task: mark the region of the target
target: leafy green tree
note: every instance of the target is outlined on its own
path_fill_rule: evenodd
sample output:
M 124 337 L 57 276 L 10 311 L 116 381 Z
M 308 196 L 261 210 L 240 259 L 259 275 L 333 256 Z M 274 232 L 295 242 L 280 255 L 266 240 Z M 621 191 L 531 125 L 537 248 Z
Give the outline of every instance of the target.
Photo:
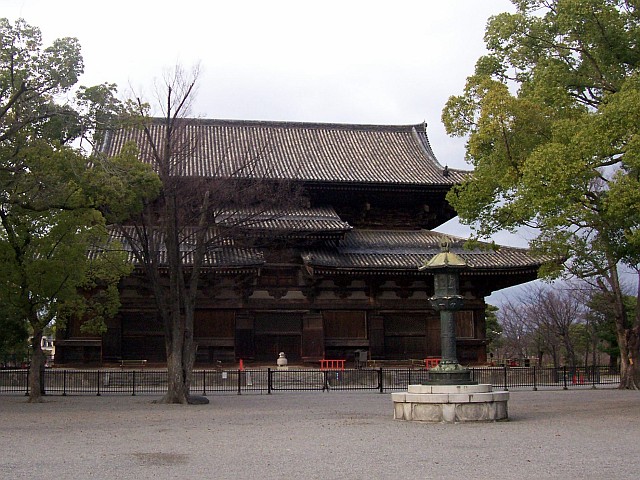
M 615 313 L 611 299 L 607 294 L 596 291 L 592 291 L 587 303 L 589 320 L 593 326 L 595 334 L 600 341 L 597 349 L 609 355 L 610 366 L 615 369 L 617 367 L 620 351 L 616 334 Z M 631 328 L 637 302 L 636 298 L 629 295 L 624 295 L 624 301 L 625 309 L 627 313 L 627 328 Z
M 503 342 L 501 337 L 503 329 L 498 320 L 497 313 L 500 309 L 494 305 L 486 304 L 485 317 L 487 349 L 490 353 L 492 359 L 496 352 L 501 347 Z
M 449 99 L 443 113 L 443 120 L 450 135 L 468 135 L 467 158 L 475 168 L 472 177 L 449 194 L 448 198 L 464 222 L 475 225 L 478 237 L 489 236 L 501 229 L 512 231 L 523 226 L 539 228 L 539 236 L 531 243 L 535 250 L 567 261 L 548 264 L 540 273 L 551 278 L 563 273 L 589 279 L 610 296 L 615 312 L 616 336 L 620 347 L 621 369 L 621 388 L 640 388 L 640 318 L 638 314 L 629 327 L 618 270 L 620 264 L 626 264 L 640 274 L 640 118 L 637 113 L 640 106 L 640 11 L 637 2 L 621 0 L 512 0 L 517 10 L 495 16 L 489 22 L 485 36 L 488 54 L 477 61 L 475 74 L 469 77 L 463 94 Z
M 115 314 L 119 305 L 117 283 L 121 277 L 130 271 L 124 252 L 114 244 L 109 245 L 105 219 L 100 208 L 100 201 L 109 196 L 124 209 L 147 191 L 131 193 L 130 188 L 105 179 L 121 174 L 115 166 L 135 176 L 136 172 L 152 176 L 148 169 L 140 168 L 134 151 L 126 150 L 119 158 L 108 161 L 98 158 L 90 159 L 68 144 L 82 136 L 89 138 L 105 128 L 108 118 L 118 118 L 120 105 L 113 102 L 115 86 L 107 84 L 80 90 L 77 105 L 59 103 L 75 84 L 82 69 L 82 58 L 77 40 L 70 38 L 55 40 L 51 46 L 42 49 L 40 31 L 20 19 L 12 25 L 5 19 L 0 20 L 0 231 L 0 297 L 3 321 L 9 330 L 22 334 L 28 329 L 31 335 L 32 355 L 30 375 L 30 401 L 38 401 L 41 395 L 44 358 L 41 348 L 42 332 L 55 321 L 60 328 L 72 314 L 87 319 L 86 328 L 99 333 L 104 327 L 104 319 Z
M 0 207 L 0 299 L 16 329 L 26 321 L 32 333 L 32 356 L 30 382 L 30 399 L 37 400 L 41 393 L 41 370 L 44 360 L 40 346 L 43 330 L 54 321 L 61 327 L 70 314 L 88 318 L 95 332 L 99 332 L 106 318 L 115 314 L 119 306 L 118 281 L 128 270 L 122 250 L 106 251 L 107 232 L 102 214 L 94 208 L 78 186 L 82 179 L 74 173 L 86 171 L 86 159 L 67 147 L 53 148 L 44 141 L 34 141 L 30 147 L 21 149 L 19 157 L 21 172 L 4 185 L 4 200 Z
M 15 322 L 12 313 L 4 310 L 0 313 L 0 366 L 9 361 L 15 359 L 19 360 L 26 359 L 28 348 L 28 339 L 29 333 L 25 322 Z M 6 305 L 6 302 L 0 298 L 0 304 Z

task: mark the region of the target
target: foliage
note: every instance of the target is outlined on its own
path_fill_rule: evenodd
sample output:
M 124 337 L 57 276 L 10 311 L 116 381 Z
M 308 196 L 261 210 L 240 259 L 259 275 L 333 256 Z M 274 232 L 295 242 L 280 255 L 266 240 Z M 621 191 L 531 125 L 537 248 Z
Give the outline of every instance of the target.
M 475 168 L 472 178 L 450 192 L 448 198 L 464 222 L 475 226 L 478 237 L 489 236 L 502 229 L 512 231 L 523 226 L 534 226 L 541 233 L 532 243 L 535 250 L 567 261 L 548 264 L 540 274 L 553 278 L 565 272 L 583 278 L 593 278 L 602 290 L 612 292 L 614 302 L 618 305 L 616 335 L 623 340 L 623 384 L 628 387 L 640 386 L 640 370 L 634 367 L 640 354 L 640 317 L 631 329 L 626 328 L 617 266 L 622 263 L 637 270 L 640 265 L 640 118 L 637 113 L 640 106 L 640 12 L 637 3 L 621 0 L 513 0 L 517 13 L 504 13 L 491 18 L 484 37 L 489 53 L 477 61 L 475 74 L 469 77 L 463 94 L 449 98 L 442 118 L 449 133 L 455 135 L 468 135 L 467 158 Z
M 26 322 L 15 322 L 13 313 L 3 310 L 0 314 L 0 332 L 3 332 L 0 336 L 0 365 L 7 358 L 14 355 L 20 358 L 26 357 L 28 349 L 28 338 L 29 334 Z M 4 305 L 4 300 L 0 298 L 0 303 Z
M 487 346 L 487 350 L 492 353 L 502 345 L 501 337 L 503 330 L 498 320 L 497 313 L 499 309 L 496 306 L 487 304 L 485 311 L 485 319 Z
M 60 328 L 71 315 L 89 318 L 85 328 L 95 333 L 104 332 L 104 320 L 116 313 L 119 303 L 117 284 L 120 278 L 130 271 L 121 248 L 108 242 L 106 223 L 98 203 L 110 195 L 120 202 L 119 211 L 122 217 L 126 208 L 139 194 L 131 194 L 122 181 L 108 181 L 103 164 L 96 159 L 90 160 L 71 143 L 81 137 L 92 139 L 100 136 L 126 108 L 115 100 L 115 86 L 108 84 L 80 89 L 75 105 L 65 102 L 83 70 L 83 63 L 77 38 L 56 39 L 50 46 L 43 49 L 40 30 L 19 19 L 12 25 L 6 18 L 0 20 L 0 231 L 0 297 L 4 325 L 21 340 L 26 329 L 30 330 L 33 351 L 30 380 L 30 398 L 37 401 L 41 391 L 39 369 L 43 366 L 40 342 L 43 332 L 55 322 Z M 131 173 L 142 172 L 129 154 L 121 169 Z
M 620 358 L 620 351 L 616 334 L 615 319 L 615 312 L 610 298 L 604 293 L 596 291 L 592 291 L 587 303 L 589 320 L 593 323 L 595 332 L 600 342 L 598 348 L 609 355 L 614 359 Z M 637 300 L 635 297 L 626 294 L 624 298 L 624 303 L 627 314 L 627 328 L 631 328 L 631 319 L 635 318 L 635 311 Z

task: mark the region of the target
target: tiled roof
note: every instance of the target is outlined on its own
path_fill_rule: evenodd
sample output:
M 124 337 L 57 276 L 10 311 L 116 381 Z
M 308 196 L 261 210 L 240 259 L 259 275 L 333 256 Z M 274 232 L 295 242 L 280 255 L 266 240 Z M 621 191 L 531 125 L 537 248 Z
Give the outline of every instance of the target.
M 188 153 L 177 171 L 179 175 L 207 177 L 238 177 L 278 179 L 312 182 L 338 182 L 380 184 L 450 186 L 461 182 L 468 173 L 462 170 L 446 169 L 438 162 L 430 146 L 425 125 L 388 126 L 219 120 L 185 119 L 181 138 L 186 139 Z M 109 155 L 117 154 L 126 142 L 132 140 L 139 145 L 142 160 L 150 154 L 142 130 L 130 130 L 111 131 L 106 137 L 101 150 Z M 151 119 L 150 131 L 158 146 L 164 144 L 161 140 L 164 130 L 161 119 Z
M 221 240 L 216 247 L 209 248 L 205 255 L 203 264 L 203 268 L 208 269 L 219 269 L 256 268 L 262 266 L 265 262 L 262 252 L 257 249 L 249 248 L 240 248 L 233 246 L 233 242 Z M 114 230 L 110 230 L 110 243 L 118 242 L 127 253 L 128 257 L 128 261 L 134 265 L 139 266 L 140 263 L 134 255 L 131 243 L 128 239 L 135 242 L 136 237 L 133 232 L 133 227 L 124 227 L 126 231 L 126 235 L 121 232 Z M 158 237 L 156 240 L 157 247 L 158 263 L 160 267 L 167 266 L 167 254 L 163 244 Z M 184 265 L 193 265 L 193 252 L 186 244 L 181 247 Z
M 288 234 L 321 233 L 325 234 L 329 233 L 342 234 L 352 228 L 347 222 L 342 221 L 333 208 L 327 205 L 327 207 L 303 208 L 279 211 L 273 210 L 266 211 L 262 210 L 252 212 L 246 209 L 236 212 L 223 212 L 216 217 L 216 223 L 222 225 L 229 224 L 234 225 L 238 223 L 245 228 L 263 230 L 277 230 Z
M 378 270 L 391 271 L 418 271 L 418 267 L 440 251 L 440 243 L 445 240 L 453 241 L 450 250 L 464 259 L 468 266 L 470 272 L 482 270 L 507 270 L 515 272 L 521 270 L 536 270 L 542 264 L 544 259 L 534 258 L 528 250 L 510 247 L 491 247 L 469 250 L 463 249 L 464 239 L 425 230 L 415 231 L 399 231 L 353 230 L 347 234 L 335 249 L 328 249 L 306 252 L 303 257 L 305 264 L 317 271 L 340 270 L 374 271 Z
M 463 273 L 469 275 L 497 272 L 516 274 L 522 273 L 535 274 L 542 263 L 552 259 L 533 257 L 527 249 L 486 245 L 482 248 L 468 250 L 463 247 L 465 239 L 425 230 L 409 231 L 351 230 L 338 243 L 336 248 L 309 249 L 302 254 L 303 263 L 316 273 L 325 274 L 344 272 L 350 273 L 357 272 L 363 273 L 390 272 L 419 274 L 418 268 L 435 255 L 441 251 L 440 243 L 444 241 L 450 242 L 450 251 L 463 258 L 468 267 Z M 259 250 L 252 248 L 238 248 L 230 241 L 224 245 L 209 249 L 205 257 L 203 269 L 258 269 L 265 264 L 264 254 Z M 120 242 L 129 255 L 129 261 L 135 265 L 139 263 L 134 256 L 130 245 L 124 236 L 112 231 L 110 240 Z M 159 253 L 159 266 L 167 265 L 166 253 L 161 246 Z M 184 249 L 184 265 L 193 265 L 192 253 Z M 422 274 L 432 274 L 428 270 Z

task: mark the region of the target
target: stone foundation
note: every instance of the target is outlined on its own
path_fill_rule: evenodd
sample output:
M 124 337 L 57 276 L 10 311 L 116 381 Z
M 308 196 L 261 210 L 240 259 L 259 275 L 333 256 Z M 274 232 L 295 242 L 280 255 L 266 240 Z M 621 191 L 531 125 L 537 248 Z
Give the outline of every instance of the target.
M 508 413 L 507 404 L 510 392 L 504 391 L 492 392 L 492 386 L 487 384 L 480 385 L 410 385 L 407 392 L 391 393 L 394 404 L 394 418 L 399 420 L 448 423 L 483 421 L 487 422 L 504 420 L 508 420 Z

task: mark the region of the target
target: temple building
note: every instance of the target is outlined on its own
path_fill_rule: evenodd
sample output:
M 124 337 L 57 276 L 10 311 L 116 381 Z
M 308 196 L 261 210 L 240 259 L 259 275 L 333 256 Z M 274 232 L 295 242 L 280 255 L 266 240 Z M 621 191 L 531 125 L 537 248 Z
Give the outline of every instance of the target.
M 458 360 L 464 364 L 486 363 L 485 298 L 494 291 L 535 279 L 541 262 L 524 249 L 503 247 L 464 249 L 464 239 L 431 231 L 456 215 L 444 196 L 470 172 L 445 167 L 437 161 L 428 140 L 426 125 L 388 126 L 213 120 L 193 120 L 188 120 L 189 133 L 199 139 L 183 175 L 207 178 L 222 166 L 238 164 L 251 151 L 259 150 L 262 177 L 289 180 L 304 192 L 305 203 L 272 216 L 256 217 L 252 229 L 283 231 L 283 240 L 247 249 L 219 248 L 205 266 L 198 298 L 195 325 L 198 365 L 244 360 L 274 362 L 283 351 L 291 362 L 315 362 L 323 358 L 352 360 L 361 351 L 371 360 L 422 359 L 440 355 L 440 320 L 427 299 L 433 294 L 433 273 L 417 269 L 440 250 L 440 242 L 450 240 L 452 250 L 466 261 L 468 268 L 461 273 L 460 286 L 465 306 L 456 314 Z M 56 364 L 88 361 L 115 362 L 126 358 L 162 362 L 165 358 L 162 326 L 142 272 L 136 268 L 120 285 L 122 307 L 117 316 L 108 322 L 108 331 L 99 338 L 81 334 L 78 322 L 71 322 L 56 340 Z M 143 142 L 140 132 L 122 131 L 108 135 L 101 150 L 110 156 L 118 153 L 127 140 Z

